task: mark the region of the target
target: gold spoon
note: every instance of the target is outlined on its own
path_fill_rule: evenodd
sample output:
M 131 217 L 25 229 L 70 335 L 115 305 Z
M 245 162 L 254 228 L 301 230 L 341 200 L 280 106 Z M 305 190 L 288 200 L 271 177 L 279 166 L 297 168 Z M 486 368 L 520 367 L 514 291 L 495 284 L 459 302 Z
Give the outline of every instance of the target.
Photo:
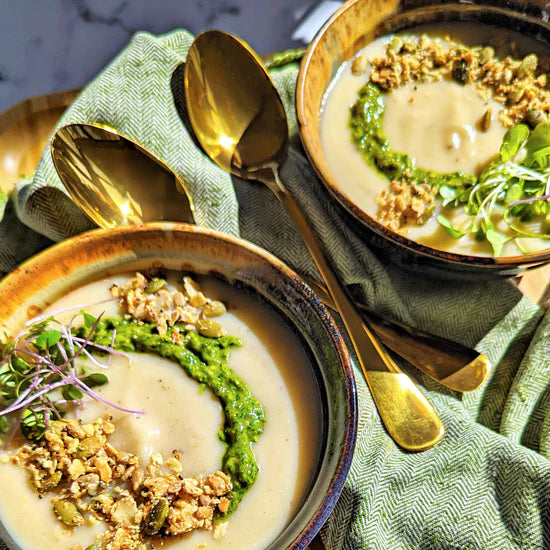
M 192 199 L 183 180 L 176 174 L 159 158 L 138 143 L 108 126 L 99 124 L 70 124 L 57 130 L 51 143 L 51 153 L 54 165 L 63 183 L 75 201 L 93 221 L 103 228 L 107 228 L 150 221 L 178 221 L 194 223 Z
M 206 31 L 197 37 L 190 48 L 185 68 L 185 84 L 188 113 L 196 136 L 206 152 L 219 166 L 238 177 L 261 181 L 278 197 L 298 228 L 325 282 L 332 299 L 343 320 L 358 356 L 359 362 L 379 412 L 388 432 L 397 444 L 409 451 L 422 451 L 435 445 L 444 435 L 444 427 L 432 405 L 408 376 L 399 369 L 353 304 L 330 264 L 322 247 L 297 204 L 279 179 L 278 170 L 285 158 L 288 146 L 288 130 L 286 116 L 281 100 L 267 72 L 258 57 L 246 44 L 235 37 L 219 31 Z
M 77 204 L 101 227 L 110 228 L 120 225 L 162 220 L 179 221 L 194 223 L 192 200 L 182 179 L 157 157 L 140 144 L 120 134 L 116 129 L 100 124 L 71 124 L 57 130 L 51 144 L 52 157 L 59 176 Z M 361 315 L 367 315 L 373 329 L 386 346 L 443 385 L 460 392 L 474 390 L 483 383 L 491 367 L 487 358 L 470 348 L 418 330 L 380 316 L 362 307 Z M 308 284 L 314 288 L 318 296 L 330 307 L 334 308 L 333 301 L 325 288 L 314 280 L 307 280 Z

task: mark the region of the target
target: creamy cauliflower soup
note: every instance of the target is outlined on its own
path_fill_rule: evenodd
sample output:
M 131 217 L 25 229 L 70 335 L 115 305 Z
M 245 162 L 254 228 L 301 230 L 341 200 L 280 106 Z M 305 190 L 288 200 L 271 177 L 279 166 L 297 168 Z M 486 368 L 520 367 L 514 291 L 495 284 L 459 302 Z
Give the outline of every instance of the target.
M 491 27 L 457 23 L 409 30 L 402 33 L 380 37 L 342 64 L 325 93 L 320 116 L 322 146 L 329 166 L 339 185 L 352 202 L 387 227 L 420 243 L 457 253 L 503 256 L 520 254 L 548 248 L 550 211 L 548 178 L 550 126 L 547 122 L 550 96 L 547 86 L 548 60 L 541 45 Z
M 54 314 L 61 324 L 38 328 L 33 347 L 42 356 L 54 354 L 56 334 L 72 328 L 75 345 L 88 338 L 105 349 L 87 347 L 95 355 L 76 360 L 84 381 L 108 403 L 90 398 L 85 391 L 48 394 L 58 410 L 68 413 L 59 421 L 53 413 L 40 440 L 25 440 L 21 432 L 29 437 L 29 427 L 17 429 L 0 460 L 0 518 L 13 539 L 24 549 L 181 548 L 260 549 L 268 547 L 293 516 L 304 497 L 313 478 L 320 447 L 320 399 L 308 358 L 295 336 L 277 315 L 247 294 L 210 278 L 184 279 L 173 274 L 167 279 L 129 275 L 98 281 L 81 288 L 51 306 L 55 312 L 83 303 L 86 315 L 74 320 L 71 328 L 63 329 L 81 308 Z M 62 336 L 60 341 L 68 355 L 73 344 Z M 10 416 L 10 425 L 20 421 L 16 414 Z M 204 368 L 213 375 L 202 379 Z M 112 406 L 135 411 L 125 412 Z

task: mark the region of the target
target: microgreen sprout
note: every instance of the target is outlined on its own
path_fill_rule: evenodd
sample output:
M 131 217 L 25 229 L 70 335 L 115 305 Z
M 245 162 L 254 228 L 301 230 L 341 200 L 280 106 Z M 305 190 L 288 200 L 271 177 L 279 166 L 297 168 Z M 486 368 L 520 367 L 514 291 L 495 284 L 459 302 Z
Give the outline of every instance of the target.
M 462 205 L 468 217 L 467 221 L 458 228 L 443 214 L 438 215 L 438 222 L 455 238 L 459 238 L 468 233 L 473 234 L 479 240 L 485 239 L 491 244 L 494 256 L 500 256 L 505 243 L 511 239 L 526 238 L 550 239 L 550 123 L 541 123 L 531 132 L 525 124 L 517 125 L 508 130 L 504 136 L 498 157 L 483 170 L 476 182 L 471 184 L 459 182 L 455 185 L 450 181 L 440 187 L 438 192 L 442 200 L 442 207 L 449 209 Z M 502 219 L 511 231 L 504 234 L 495 224 L 498 205 Z M 526 224 L 533 221 L 540 223 L 541 231 L 530 230 Z
M 112 356 L 127 357 L 110 346 L 99 345 L 91 341 L 101 317 L 96 318 L 81 309 L 66 326 L 51 316 L 40 316 L 27 323 L 24 330 L 15 337 L 0 343 L 0 407 L 0 434 L 7 434 L 4 444 L 8 443 L 19 424 L 22 434 L 28 439 L 35 440 L 40 439 L 52 419 L 62 417 L 67 404 L 75 405 L 76 410 L 84 405 L 86 397 L 102 402 L 118 410 L 133 414 L 143 414 L 144 411 L 125 408 L 108 401 L 92 388 L 106 384 L 109 380 L 105 374 L 98 372 L 90 373 L 77 359 L 82 356 L 88 359 L 97 367 L 108 368 Z M 78 320 L 84 328 L 83 336 L 73 336 L 72 326 Z M 9 433 L 7 415 L 17 413 L 17 420 Z M 98 353 L 109 358 L 105 364 L 99 360 Z

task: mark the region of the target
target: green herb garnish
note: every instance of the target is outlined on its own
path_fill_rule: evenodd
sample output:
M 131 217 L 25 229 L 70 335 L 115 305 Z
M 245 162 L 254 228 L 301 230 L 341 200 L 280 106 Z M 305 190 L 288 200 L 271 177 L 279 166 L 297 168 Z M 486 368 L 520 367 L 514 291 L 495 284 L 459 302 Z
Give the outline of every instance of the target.
M 90 388 L 108 383 L 108 377 L 102 373 L 89 373 L 75 360 L 81 355 L 87 357 L 99 367 L 108 367 L 108 364 L 102 364 L 92 355 L 91 351 L 112 355 L 126 356 L 107 345 L 101 346 L 91 341 L 100 319 L 82 311 L 77 315 L 83 317 L 84 336 L 74 335 L 71 330 L 72 321 L 67 327 L 52 317 L 42 318 L 29 322 L 24 330 L 13 339 L 6 339 L 0 346 L 0 407 L 0 435 L 8 434 L 8 424 L 7 415 L 13 413 L 18 415 L 11 432 L 4 443 L 9 442 L 18 424 L 23 435 L 29 440 L 39 440 L 49 425 L 51 417 L 62 418 L 66 404 L 81 405 L 85 396 L 102 401 L 115 408 L 130 413 L 140 414 L 144 412 L 126 409 L 104 399 Z
M 468 233 L 473 234 L 479 239 L 486 239 L 491 245 L 495 256 L 501 255 L 504 244 L 514 238 L 529 238 L 550 239 L 550 123 L 541 123 L 530 133 L 528 126 L 521 124 L 513 127 L 507 131 L 503 139 L 498 158 L 492 162 L 483 170 L 475 184 L 460 184 L 455 186 L 450 182 L 438 189 L 444 208 L 451 208 L 462 206 L 470 218 L 464 227 L 456 227 L 443 215 L 438 216 L 438 221 L 453 237 L 458 238 Z M 510 231 L 506 234 L 496 228 L 493 221 L 501 217 Z M 529 222 L 538 222 L 542 228 L 540 232 L 532 231 L 525 225 Z

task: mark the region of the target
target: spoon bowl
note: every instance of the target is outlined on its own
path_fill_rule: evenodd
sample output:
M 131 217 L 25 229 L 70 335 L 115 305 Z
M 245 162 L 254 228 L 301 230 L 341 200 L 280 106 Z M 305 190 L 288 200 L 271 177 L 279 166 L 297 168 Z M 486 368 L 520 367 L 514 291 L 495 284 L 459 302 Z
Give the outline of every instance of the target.
M 155 221 L 176 221 L 194 223 L 192 199 L 183 180 L 169 168 L 157 157 L 140 144 L 107 126 L 98 124 L 73 124 L 58 128 L 51 143 L 51 154 L 56 169 L 62 181 L 74 200 L 95 223 L 103 228 L 113 228 L 118 226 Z
M 193 106 L 189 113 L 193 128 L 199 141 L 212 160 L 225 170 L 246 179 L 254 179 L 257 172 L 282 163 L 285 159 L 288 145 L 288 130 L 286 114 L 280 97 L 274 90 L 270 77 L 265 70 L 258 70 L 262 65 L 261 60 L 246 43 L 234 36 L 218 31 L 206 31 L 198 36 L 189 52 L 185 72 L 185 84 L 187 104 Z M 229 75 L 240 75 L 232 79 L 230 85 L 226 79 Z

